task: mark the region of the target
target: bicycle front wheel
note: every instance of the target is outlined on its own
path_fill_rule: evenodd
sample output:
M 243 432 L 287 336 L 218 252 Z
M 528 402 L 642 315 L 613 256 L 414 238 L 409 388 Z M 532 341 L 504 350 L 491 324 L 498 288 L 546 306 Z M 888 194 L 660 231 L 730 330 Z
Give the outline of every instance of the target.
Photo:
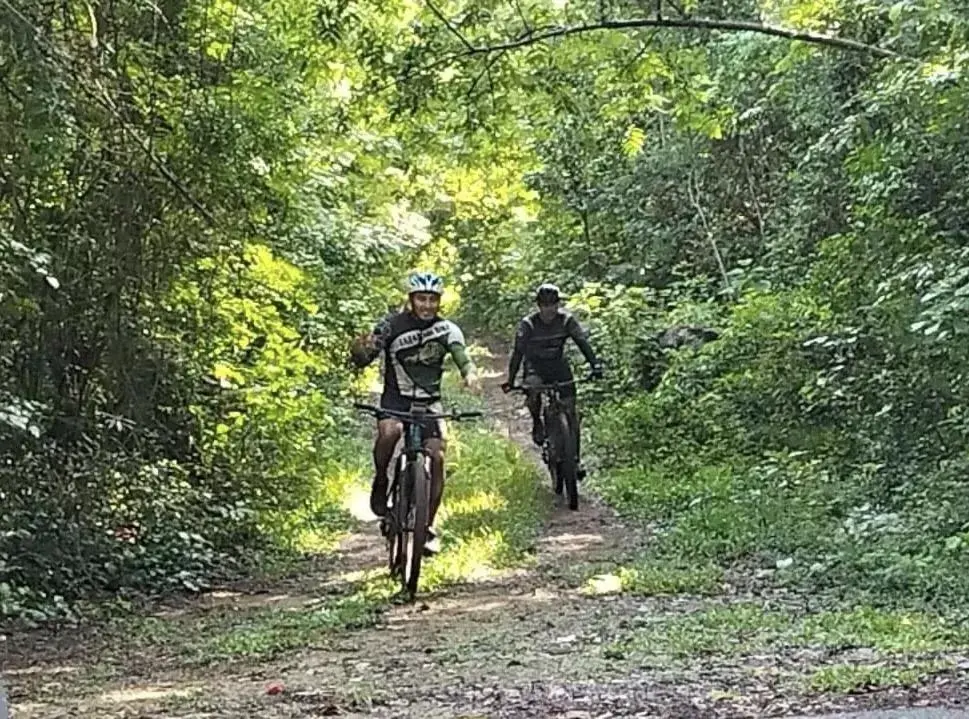
M 412 490 L 411 499 L 414 521 L 412 530 L 409 534 L 410 539 L 406 559 L 406 577 L 404 582 L 406 589 L 412 597 L 416 594 L 419 580 L 424 549 L 427 539 L 427 532 L 429 520 L 430 484 L 426 467 L 423 461 L 418 461 L 410 464 L 411 480 L 410 485 Z
M 405 499 L 406 493 L 404 488 L 403 475 L 405 468 L 403 460 L 397 463 L 392 489 L 390 493 L 391 505 L 387 514 L 388 528 L 387 538 L 389 571 L 392 577 L 399 576 L 403 579 L 407 536 L 405 531 L 408 507 Z
M 560 484 L 564 484 L 570 510 L 578 510 L 578 496 L 577 467 L 574 436 L 567 416 L 563 411 L 556 419 L 557 453 L 558 480 Z

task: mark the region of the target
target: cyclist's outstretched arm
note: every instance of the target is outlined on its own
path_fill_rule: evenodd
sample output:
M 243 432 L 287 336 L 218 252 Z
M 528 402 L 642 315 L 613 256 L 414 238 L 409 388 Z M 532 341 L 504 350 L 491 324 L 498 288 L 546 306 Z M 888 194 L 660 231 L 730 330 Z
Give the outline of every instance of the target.
M 467 379 L 475 372 L 475 366 L 468 354 L 466 344 L 454 342 L 449 345 L 449 349 L 452 357 L 463 379 Z
M 570 316 L 566 323 L 566 328 L 568 333 L 580 350 L 594 372 L 599 370 L 601 366 L 599 361 L 591 345 L 588 340 L 588 335 L 586 331 L 574 316 Z
M 354 348 L 351 354 L 351 359 L 357 367 L 363 368 L 371 364 L 379 355 L 384 345 L 384 340 L 388 333 L 392 319 L 399 313 L 392 311 L 380 319 L 375 325 L 369 334 L 358 337 L 354 344 Z
M 507 382 L 509 384 L 513 384 L 520 368 L 524 353 L 525 346 L 527 342 L 529 331 L 529 327 L 526 321 L 522 319 L 517 329 L 512 353 L 509 359 Z
M 452 322 L 449 335 L 447 339 L 448 348 L 453 359 L 467 387 L 473 387 L 477 384 L 476 369 L 474 364 L 467 352 L 466 342 L 463 333 L 457 325 Z

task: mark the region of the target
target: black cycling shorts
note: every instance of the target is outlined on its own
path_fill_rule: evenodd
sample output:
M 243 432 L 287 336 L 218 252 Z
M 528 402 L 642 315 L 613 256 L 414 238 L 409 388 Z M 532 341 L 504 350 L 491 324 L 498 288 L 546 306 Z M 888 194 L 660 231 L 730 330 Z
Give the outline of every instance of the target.
M 426 405 L 430 412 L 440 414 L 445 413 L 440 398 L 429 402 L 424 400 L 412 400 L 394 393 L 386 393 L 381 396 L 379 407 L 387 409 L 402 412 L 410 411 L 413 403 Z M 424 439 L 447 439 L 446 424 L 444 420 L 436 420 L 424 423 Z M 399 419 L 393 417 L 387 419 Z

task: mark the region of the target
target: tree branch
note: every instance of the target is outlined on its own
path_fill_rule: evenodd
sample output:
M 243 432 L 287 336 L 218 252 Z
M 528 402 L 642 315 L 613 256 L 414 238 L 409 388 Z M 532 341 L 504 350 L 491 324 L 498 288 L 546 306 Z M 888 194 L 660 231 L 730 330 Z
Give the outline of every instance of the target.
M 717 243 L 707 221 L 705 213 L 699 199 L 699 181 L 696 176 L 695 169 L 691 167 L 687 179 L 687 190 L 689 199 L 696 211 L 707 240 L 710 244 L 715 259 L 727 294 L 732 298 L 733 292 L 725 265 Z
M 452 34 L 456 36 L 463 45 L 468 49 L 469 53 L 473 53 L 476 49 L 461 33 L 444 15 L 434 4 L 431 0 L 426 0 L 426 4 L 432 12 L 445 26 Z
M 483 69 L 475 77 L 466 94 L 466 99 L 470 100 L 477 86 L 484 76 L 488 75 L 490 81 L 490 71 L 493 65 L 497 63 L 505 53 L 507 51 L 501 51 L 492 57 L 488 58 Z
M 667 0 L 667 3 L 673 7 L 676 11 L 680 17 L 686 19 L 690 17 L 690 14 L 686 12 L 677 0 Z
M 461 40 L 468 48 L 466 55 L 480 55 L 516 49 L 550 39 L 604 30 L 621 30 L 651 27 L 666 28 L 719 30 L 733 32 L 751 32 L 860 52 L 891 59 L 913 59 L 896 52 L 851 39 L 747 21 L 698 18 L 641 18 L 643 19 L 605 20 L 599 23 L 560 27 L 511 41 L 489 46 L 473 46 L 461 35 Z
M 524 13 L 518 0 L 513 0 L 516 9 L 523 24 L 525 30 L 525 34 L 531 34 L 533 31 L 527 18 Z
M 124 117 L 115 105 L 110 95 L 96 80 L 91 80 L 99 92 L 95 92 L 82 79 L 77 84 L 81 91 L 116 120 L 123 131 L 128 134 L 162 176 L 193 208 L 210 226 L 215 225 L 215 219 L 205 206 L 197 199 L 180 179 L 152 149 L 147 141 L 140 135 L 136 129 L 127 124 Z M 34 40 L 45 52 L 46 58 L 64 71 L 77 74 L 73 58 L 43 37 L 39 29 L 21 12 L 7 0 L 0 1 L 6 7 L 32 31 Z
M 18 94 L 6 80 L 5 74 L 0 73 L 0 85 L 8 95 L 14 99 L 23 107 L 24 102 L 23 98 Z

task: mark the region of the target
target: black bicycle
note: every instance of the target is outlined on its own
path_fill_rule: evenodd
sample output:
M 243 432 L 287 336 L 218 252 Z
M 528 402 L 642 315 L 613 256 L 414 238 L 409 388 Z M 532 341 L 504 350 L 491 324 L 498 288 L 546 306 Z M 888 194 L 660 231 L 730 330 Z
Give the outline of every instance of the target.
M 570 510 L 577 510 L 579 501 L 578 492 L 578 467 L 576 446 L 578 427 L 571 428 L 568 413 L 560 391 L 564 387 L 577 384 L 576 380 L 529 386 L 512 386 L 508 389 L 518 391 L 524 394 L 530 391 L 537 391 L 542 396 L 542 419 L 545 429 L 545 440 L 543 444 L 543 460 L 548 468 L 556 495 L 566 493 Z
M 354 403 L 354 408 L 370 413 L 378 419 L 393 417 L 404 423 L 403 448 L 397 459 L 394 474 L 388 489 L 388 509 L 380 524 L 381 532 L 388 542 L 390 576 L 399 577 L 404 590 L 412 597 L 416 594 L 424 550 L 428 534 L 430 503 L 430 459 L 424 447 L 425 426 L 429 422 L 441 420 L 459 420 L 483 417 L 481 411 L 441 413 L 431 413 L 426 405 L 413 404 L 410 411 L 396 411 L 361 403 Z

